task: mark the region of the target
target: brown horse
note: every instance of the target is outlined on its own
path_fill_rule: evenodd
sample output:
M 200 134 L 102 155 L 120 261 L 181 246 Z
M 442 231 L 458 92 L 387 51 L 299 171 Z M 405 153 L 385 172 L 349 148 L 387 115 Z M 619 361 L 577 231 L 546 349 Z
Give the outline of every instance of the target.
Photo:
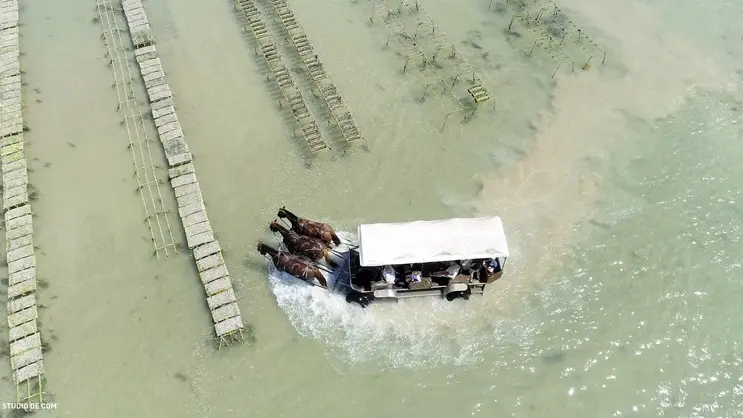
M 317 238 L 301 235 L 293 231 L 286 228 L 275 220 L 269 224 L 270 231 L 281 233 L 284 243 L 292 254 L 296 254 L 304 256 L 316 261 L 324 258 L 331 267 L 338 267 L 332 258 L 330 248 L 324 242 Z
M 334 243 L 336 246 L 341 244 L 341 241 L 331 226 L 327 224 L 314 221 L 298 217 L 289 211 L 284 207 L 279 209 L 277 216 L 283 219 L 288 219 L 292 226 L 291 229 L 296 233 L 320 239 L 327 245 Z
M 309 258 L 280 251 L 260 242 L 257 245 L 257 249 L 260 254 L 269 256 L 278 270 L 285 272 L 310 283 L 315 279 L 319 282 L 322 287 L 327 288 L 327 282 L 324 276 L 318 267 Z

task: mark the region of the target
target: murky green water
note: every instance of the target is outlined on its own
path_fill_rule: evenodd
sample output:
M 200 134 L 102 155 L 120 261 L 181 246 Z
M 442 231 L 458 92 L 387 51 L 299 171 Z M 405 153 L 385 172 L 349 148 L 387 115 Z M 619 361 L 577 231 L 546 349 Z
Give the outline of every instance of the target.
M 201 285 L 187 255 L 153 260 L 119 114 L 93 1 L 24 3 L 21 27 L 31 181 L 41 195 L 35 206 L 39 273 L 50 285 L 40 291 L 42 333 L 52 348 L 45 356 L 48 386 L 59 408 L 47 416 L 262 417 L 368 416 L 599 417 L 619 416 L 732 417 L 743 414 L 739 312 L 741 250 L 740 167 L 740 31 L 736 25 L 743 6 L 730 0 L 721 4 L 564 1 L 565 9 L 608 53 L 607 65 L 551 79 L 550 61 L 527 56 L 529 38 L 504 32 L 510 16 L 488 8 L 488 0 L 422 0 L 426 9 L 478 71 L 496 99 L 496 108 L 486 107 L 469 123 L 450 122 L 440 131 L 442 115 L 434 102 L 417 103 L 422 86 L 411 77 L 399 75 L 401 60 L 383 46 L 386 30 L 369 23 L 365 2 L 295 0 L 290 3 L 367 138 L 371 151 L 353 150 L 307 168 L 264 83 L 251 48 L 234 17 L 229 2 L 150 0 L 146 6 L 195 164 L 211 220 L 241 298 L 240 305 L 250 329 L 245 344 L 216 352 L 209 340 L 212 330 Z M 269 282 L 262 260 L 253 253 L 256 239 L 271 239 L 265 226 L 283 204 L 304 215 L 329 221 L 340 229 L 353 230 L 358 223 L 493 214 L 503 216 L 512 252 L 506 276 L 483 297 L 464 303 L 428 300 L 361 310 L 332 295 L 292 283 Z

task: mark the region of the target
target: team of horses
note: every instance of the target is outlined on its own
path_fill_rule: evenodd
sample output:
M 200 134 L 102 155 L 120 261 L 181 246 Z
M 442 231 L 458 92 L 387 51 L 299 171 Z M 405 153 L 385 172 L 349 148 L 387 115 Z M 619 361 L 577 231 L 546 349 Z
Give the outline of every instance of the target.
M 322 287 L 327 288 L 327 282 L 323 272 L 324 268 L 317 263 L 324 259 L 332 268 L 337 266 L 332 257 L 335 253 L 333 247 L 340 245 L 341 241 L 333 229 L 327 224 L 299 217 L 282 206 L 277 213 L 278 218 L 287 220 L 291 226 L 288 228 L 281 223 L 277 219 L 269 223 L 269 229 L 274 233 L 280 234 L 284 245 L 288 251 L 281 251 L 262 242 L 258 242 L 257 249 L 259 253 L 271 259 L 277 269 L 310 283 L 316 280 Z

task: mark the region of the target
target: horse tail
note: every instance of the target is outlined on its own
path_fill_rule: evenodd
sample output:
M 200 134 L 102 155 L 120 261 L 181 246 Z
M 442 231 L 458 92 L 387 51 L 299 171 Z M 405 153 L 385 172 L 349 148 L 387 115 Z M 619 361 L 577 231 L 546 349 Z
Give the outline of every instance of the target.
M 337 246 L 341 244 L 341 240 L 340 239 L 336 234 L 335 232 L 331 232 L 331 236 L 333 243 Z
M 319 268 L 315 267 L 314 266 L 313 270 L 315 273 L 315 277 L 322 287 L 326 288 L 327 290 L 328 286 L 327 281 L 323 274 L 322 273 Z
M 329 250 L 325 250 L 324 253 L 324 257 L 328 264 L 331 268 L 335 268 L 339 266 L 338 265 L 333 259 L 331 254 Z

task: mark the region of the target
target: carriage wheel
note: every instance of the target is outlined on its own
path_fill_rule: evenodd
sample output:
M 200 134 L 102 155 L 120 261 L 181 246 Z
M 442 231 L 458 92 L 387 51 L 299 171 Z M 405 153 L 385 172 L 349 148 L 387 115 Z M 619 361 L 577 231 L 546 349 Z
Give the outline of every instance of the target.
M 471 291 L 469 288 L 465 291 L 448 293 L 446 296 L 447 301 L 453 301 L 458 298 L 463 298 L 461 299 L 469 300 L 469 299 L 471 295 Z
M 358 292 L 354 292 L 348 294 L 346 298 L 347 303 L 354 303 L 358 304 L 362 308 L 366 308 L 373 300 L 367 295 Z

